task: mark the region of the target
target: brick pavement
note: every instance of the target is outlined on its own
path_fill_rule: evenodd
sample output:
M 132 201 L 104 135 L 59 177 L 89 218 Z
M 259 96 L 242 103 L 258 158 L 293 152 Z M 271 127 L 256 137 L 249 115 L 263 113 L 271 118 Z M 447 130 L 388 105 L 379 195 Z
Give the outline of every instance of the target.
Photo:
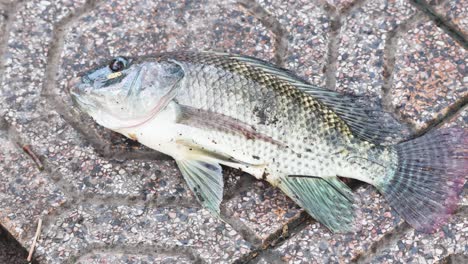
M 34 259 L 40 263 L 76 262 L 81 263 L 243 263 L 400 262 L 443 263 L 463 260 L 468 253 L 467 193 L 450 223 L 431 235 L 414 232 L 389 206 L 373 187 L 363 184 L 354 187 L 363 207 L 362 231 L 354 234 L 333 234 L 309 217 L 282 193 L 267 184 L 236 170 L 228 169 L 225 178 L 227 188 L 221 210 L 226 223 L 216 220 L 193 199 L 173 161 L 97 125 L 74 108 L 66 91 L 66 83 L 79 72 L 119 54 L 137 55 L 181 49 L 229 51 L 266 59 L 293 70 L 314 84 L 347 93 L 368 96 L 413 128 L 413 133 L 420 134 L 433 127 L 448 126 L 466 127 L 468 94 L 468 44 L 466 32 L 468 4 L 466 0 L 441 1 L 401 0 L 390 1 L 350 0 L 280 1 L 275 0 L 239 1 L 143 1 L 45 0 L 13 1 L 0 0 L 0 84 L 0 223 L 19 243 L 0 238 L 0 262 L 24 262 L 24 248 L 30 247 L 39 217 L 44 220 L 44 225 Z M 29 144 L 45 168 L 39 171 L 33 160 L 20 148 Z

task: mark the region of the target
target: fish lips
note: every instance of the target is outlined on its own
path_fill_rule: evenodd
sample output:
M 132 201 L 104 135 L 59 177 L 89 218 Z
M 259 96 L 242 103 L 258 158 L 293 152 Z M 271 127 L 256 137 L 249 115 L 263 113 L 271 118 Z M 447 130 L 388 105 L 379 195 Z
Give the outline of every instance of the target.
M 88 85 L 82 81 L 82 77 L 73 77 L 68 83 L 66 88 L 71 97 L 72 101 L 73 101 L 74 105 L 78 106 L 82 111 L 87 112 L 91 109 L 95 109 L 95 106 L 84 100 L 83 96 L 85 93 L 85 89 L 90 85 Z

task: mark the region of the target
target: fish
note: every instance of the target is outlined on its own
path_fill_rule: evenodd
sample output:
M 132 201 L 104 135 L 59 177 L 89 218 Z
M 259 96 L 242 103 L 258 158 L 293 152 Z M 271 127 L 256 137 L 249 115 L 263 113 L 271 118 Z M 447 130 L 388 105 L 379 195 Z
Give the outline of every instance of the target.
M 355 232 L 359 227 L 360 211 L 359 200 L 341 179 L 350 178 L 372 185 L 383 195 L 391 207 L 415 229 L 424 232 L 433 232 L 447 221 L 456 208 L 466 181 L 468 158 L 466 149 L 468 138 L 466 129 L 438 129 L 414 138 L 408 128 L 368 98 L 345 94 L 312 85 L 291 71 L 254 57 L 216 52 L 179 51 L 132 57 L 119 56 L 74 78 L 69 85 L 70 94 L 77 107 L 94 119 L 98 124 L 173 158 L 188 186 L 201 205 L 221 220 L 220 208 L 224 188 L 222 166 L 239 169 L 280 189 L 311 216 L 334 233 Z

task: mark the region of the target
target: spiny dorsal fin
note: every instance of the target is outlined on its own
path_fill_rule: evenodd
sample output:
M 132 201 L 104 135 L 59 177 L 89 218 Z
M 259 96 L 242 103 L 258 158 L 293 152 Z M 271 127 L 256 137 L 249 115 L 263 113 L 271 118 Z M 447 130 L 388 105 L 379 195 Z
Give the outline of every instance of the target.
M 391 114 L 386 112 L 378 105 L 372 105 L 368 98 L 350 95 L 346 95 L 333 91 L 317 87 L 310 84 L 290 71 L 276 66 L 268 62 L 251 57 L 229 54 L 223 54 L 223 55 L 242 62 L 250 66 L 261 69 L 266 72 L 280 79 L 289 83 L 305 93 L 310 95 L 326 106 L 332 109 L 349 127 L 355 136 L 367 141 L 377 144 L 393 144 L 407 139 L 410 135 L 409 129 L 397 121 Z

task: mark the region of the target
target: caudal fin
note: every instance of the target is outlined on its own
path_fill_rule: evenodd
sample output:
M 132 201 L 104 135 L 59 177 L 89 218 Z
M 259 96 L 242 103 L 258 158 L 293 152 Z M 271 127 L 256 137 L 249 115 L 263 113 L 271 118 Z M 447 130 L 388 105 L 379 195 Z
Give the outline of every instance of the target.
M 410 224 L 416 229 L 425 232 L 432 232 L 446 222 L 449 217 L 457 207 L 460 193 L 464 187 L 468 170 L 468 129 L 446 129 L 434 132 L 413 140 L 395 145 L 398 155 L 398 165 L 391 175 L 389 175 L 377 186 L 384 195 L 392 207 Z

